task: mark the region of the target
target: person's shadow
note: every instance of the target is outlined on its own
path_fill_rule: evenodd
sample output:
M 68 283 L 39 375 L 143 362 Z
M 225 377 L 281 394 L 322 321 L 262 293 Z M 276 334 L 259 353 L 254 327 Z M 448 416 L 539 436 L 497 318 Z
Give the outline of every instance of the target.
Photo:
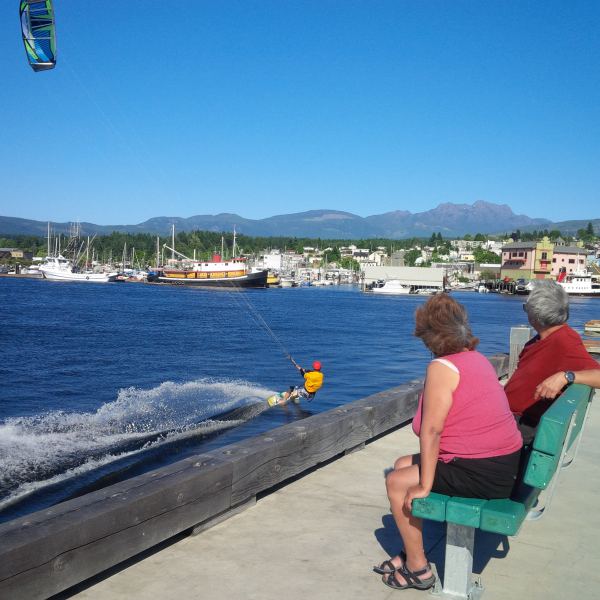
M 480 575 L 492 558 L 505 558 L 510 548 L 507 536 L 476 530 L 474 547 L 473 568 L 473 573 Z M 423 533 L 424 548 L 428 559 L 435 566 L 439 578 L 444 582 L 445 561 L 446 524 L 429 520 L 424 520 Z M 388 513 L 382 517 L 382 527 L 373 532 L 387 557 L 393 557 L 403 549 L 402 541 L 392 515 Z M 376 562 L 381 563 L 385 558 Z

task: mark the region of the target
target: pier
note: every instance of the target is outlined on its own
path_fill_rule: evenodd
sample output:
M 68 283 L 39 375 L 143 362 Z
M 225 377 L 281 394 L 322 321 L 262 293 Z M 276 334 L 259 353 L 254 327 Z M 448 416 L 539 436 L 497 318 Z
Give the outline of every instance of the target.
M 398 551 L 400 542 L 385 495 L 384 472 L 398 456 L 418 451 L 418 440 L 410 429 L 422 383 L 414 381 L 352 403 L 278 428 L 251 439 L 184 460 L 0 526 L 0 599 L 41 598 L 96 600 L 163 598 L 259 599 L 302 598 L 396 598 L 370 568 Z M 482 575 L 486 598 L 592 598 L 598 575 L 594 568 L 600 556 L 595 540 L 599 520 L 595 507 L 600 487 L 600 457 L 596 441 L 600 433 L 600 417 L 593 407 L 576 463 L 562 476 L 550 513 L 539 522 L 526 522 L 517 538 L 477 533 L 473 571 Z M 444 579 L 444 525 L 427 521 L 425 527 L 426 550 L 439 576 Z M 500 377 L 509 371 L 508 355 L 491 357 Z M 425 597 L 422 591 L 404 591 L 406 598 Z M 568 563 L 568 578 L 559 574 Z
M 355 600 L 393 600 L 401 594 L 383 585 L 371 568 L 398 550 L 399 538 L 389 511 L 382 472 L 397 456 L 418 450 L 418 440 L 406 426 L 295 481 L 260 500 L 254 507 L 196 536 L 183 538 L 135 562 L 60 599 L 89 600 L 143 599 L 152 598 L 184 600 L 202 598 L 214 600 L 250 599 L 263 600 Z M 517 538 L 489 534 L 476 536 L 474 571 L 481 574 L 485 600 L 521 599 L 536 600 L 595 599 L 600 579 L 597 568 L 600 557 L 596 534 L 600 527 L 596 501 L 600 494 L 600 411 L 593 405 L 576 463 L 563 474 L 549 513 L 538 522 L 526 522 Z M 428 520 L 424 530 L 427 554 L 438 574 L 443 576 L 445 527 Z M 425 591 L 404 590 L 400 596 L 409 600 L 436 598 Z

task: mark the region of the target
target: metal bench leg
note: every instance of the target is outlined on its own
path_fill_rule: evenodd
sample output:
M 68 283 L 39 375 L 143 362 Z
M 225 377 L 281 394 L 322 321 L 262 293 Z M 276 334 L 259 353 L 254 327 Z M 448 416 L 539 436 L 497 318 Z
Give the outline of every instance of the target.
M 445 557 L 444 584 L 441 593 L 437 590 L 433 592 L 440 595 L 444 598 L 452 598 L 468 600 L 475 600 L 481 598 L 483 588 L 478 578 L 474 583 L 472 576 L 474 539 L 475 532 L 474 528 L 447 522 L 447 531 Z
M 591 401 L 591 397 L 586 406 L 583 418 L 583 423 L 578 435 L 577 439 L 574 443 L 574 449 L 572 449 L 572 453 L 571 457 L 567 460 L 566 456 L 561 466 L 562 469 L 566 469 L 572 464 L 575 459 L 577 455 L 580 443 L 581 442 L 587 421 L 592 400 Z M 578 420 L 580 415 L 577 415 Z

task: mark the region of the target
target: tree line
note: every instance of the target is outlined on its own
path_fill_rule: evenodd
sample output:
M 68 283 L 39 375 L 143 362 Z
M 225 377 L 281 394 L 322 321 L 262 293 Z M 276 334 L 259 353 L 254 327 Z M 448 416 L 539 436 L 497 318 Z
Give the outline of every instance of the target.
M 266 250 L 277 249 L 301 253 L 306 246 L 322 250 L 329 249 L 325 255 L 329 262 L 343 262 L 352 267 L 352 261 L 340 258 L 340 248 L 352 245 L 372 251 L 382 246 L 389 254 L 396 250 L 405 250 L 405 263 L 412 266 L 421 253 L 415 247 L 429 246 L 434 249 L 432 260 L 453 250 L 450 240 L 443 238 L 440 231 L 427 238 L 415 237 L 400 240 L 383 238 L 335 239 L 282 236 L 249 236 L 241 234 L 236 236 L 237 255 L 244 254 L 256 255 Z M 132 253 L 135 248 L 135 262 L 141 266 L 156 264 L 157 236 L 152 234 L 114 232 L 108 235 L 98 236 L 93 239 L 94 256 L 102 262 L 120 262 L 125 253 L 127 262 L 131 262 Z M 229 232 L 192 231 L 176 233 L 175 246 L 177 251 L 189 257 L 195 256 L 199 260 L 208 260 L 215 254 L 221 254 L 222 248 L 225 259 L 231 257 L 233 252 L 233 234 Z M 30 252 L 35 256 L 44 257 L 47 252 L 47 241 L 45 237 L 30 235 L 0 235 L 0 249 L 13 247 Z M 520 241 L 534 241 L 546 236 L 552 241 L 561 239 L 568 243 L 573 239 L 557 230 L 535 230 L 531 232 L 522 232 L 518 229 L 505 236 Z M 476 248 L 473 253 L 477 262 L 499 262 L 499 256 L 484 249 Z M 587 243 L 597 240 L 591 221 L 586 228 L 577 231 L 577 238 Z M 168 258 L 171 251 L 164 249 L 164 245 L 171 246 L 170 236 L 161 236 L 159 242 L 159 252 Z M 496 238 L 480 233 L 474 235 L 466 234 L 462 239 L 469 241 L 485 241 Z M 64 249 L 68 238 L 62 234 L 59 246 Z

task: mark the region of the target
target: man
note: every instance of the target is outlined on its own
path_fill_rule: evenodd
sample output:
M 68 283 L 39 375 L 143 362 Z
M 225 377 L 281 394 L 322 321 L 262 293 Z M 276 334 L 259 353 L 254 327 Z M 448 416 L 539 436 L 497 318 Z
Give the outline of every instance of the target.
M 322 386 L 324 377 L 321 371 L 321 363 L 315 360 L 312 364 L 313 370 L 305 370 L 294 362 L 294 365 L 304 377 L 304 386 L 291 386 L 289 391 L 285 392 L 282 400 L 279 404 L 283 404 L 291 400 L 297 403 L 303 398 L 312 401 L 316 393 Z
M 563 287 L 551 280 L 537 280 L 524 307 L 530 324 L 538 334 L 527 343 L 520 354 L 517 368 L 505 387 L 511 410 L 515 415 L 525 443 L 529 444 L 533 439 L 537 426 L 542 415 L 566 386 L 576 382 L 594 387 L 600 387 L 600 364 L 589 355 L 580 337 L 566 322 L 569 315 L 569 298 Z

